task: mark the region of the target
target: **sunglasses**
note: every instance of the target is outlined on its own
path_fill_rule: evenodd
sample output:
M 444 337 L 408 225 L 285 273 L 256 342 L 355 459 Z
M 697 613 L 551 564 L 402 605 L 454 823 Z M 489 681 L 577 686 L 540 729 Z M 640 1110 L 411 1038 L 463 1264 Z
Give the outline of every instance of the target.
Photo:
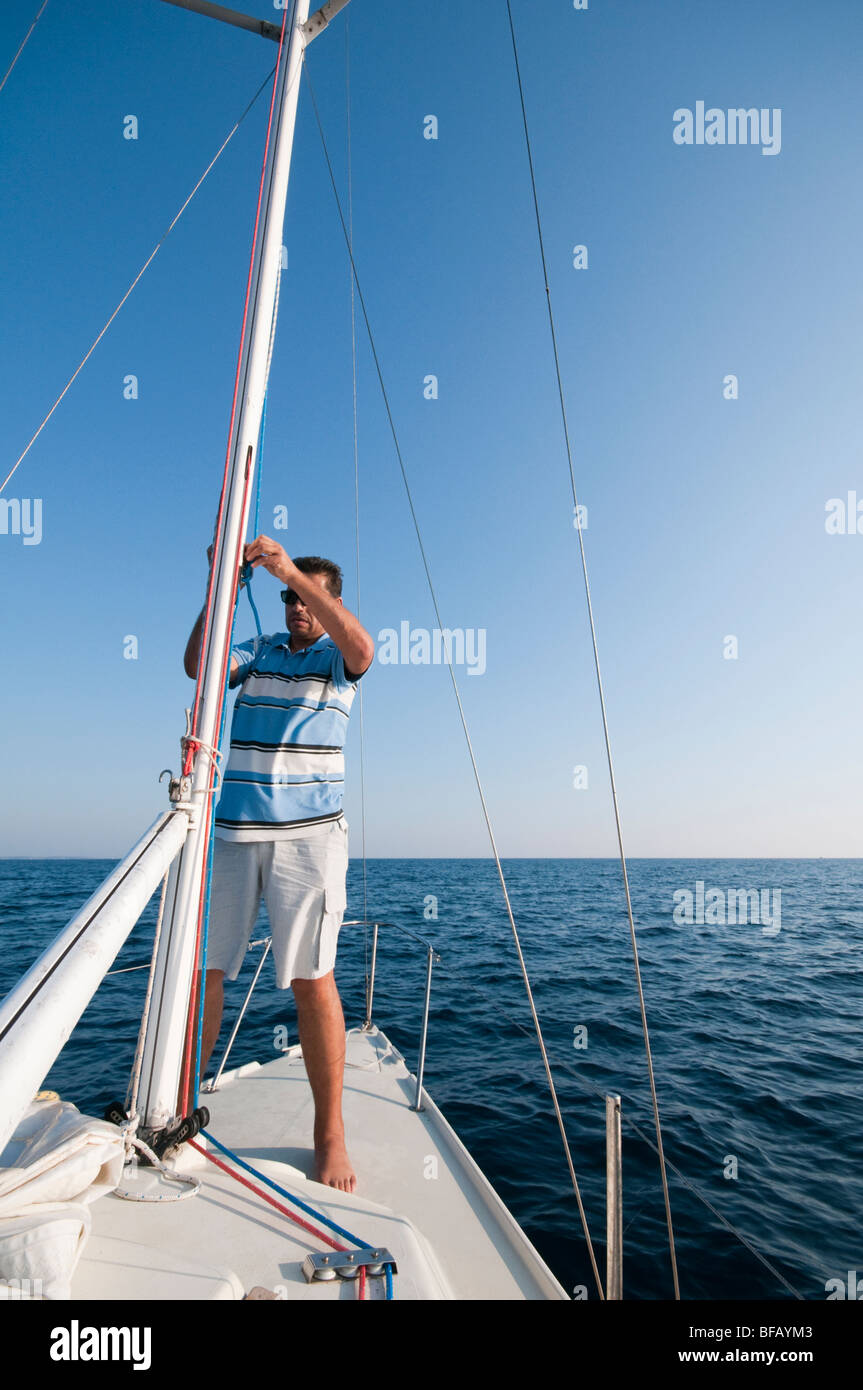
M 293 606 L 301 602 L 305 607 L 305 602 L 296 592 L 291 589 L 283 589 L 280 593 L 282 601 L 288 606 Z

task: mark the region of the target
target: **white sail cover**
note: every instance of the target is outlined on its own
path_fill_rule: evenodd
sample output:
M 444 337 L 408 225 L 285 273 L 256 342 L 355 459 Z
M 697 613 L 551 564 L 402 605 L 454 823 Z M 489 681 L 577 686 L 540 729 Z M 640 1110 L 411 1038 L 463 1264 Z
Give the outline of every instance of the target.
M 122 1173 L 124 1156 L 123 1135 L 114 1125 L 81 1114 L 74 1105 L 56 1099 L 34 1100 L 0 1156 L 0 1297 L 37 1297 L 57 1299 L 69 1298 L 71 1280 L 90 1231 L 89 1204 L 116 1187 Z

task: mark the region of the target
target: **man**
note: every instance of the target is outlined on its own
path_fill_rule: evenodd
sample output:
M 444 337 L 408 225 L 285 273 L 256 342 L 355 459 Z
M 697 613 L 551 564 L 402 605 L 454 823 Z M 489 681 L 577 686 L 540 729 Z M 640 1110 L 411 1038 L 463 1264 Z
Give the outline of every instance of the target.
M 349 1193 L 357 1183 L 346 1150 L 341 1105 L 345 1049 L 344 1019 L 333 973 L 338 933 L 346 903 L 347 825 L 342 810 L 344 743 L 356 684 L 374 659 L 374 640 L 342 603 L 340 567 L 318 556 L 292 560 L 277 542 L 262 534 L 245 547 L 245 562 L 263 567 L 287 586 L 282 592 L 288 632 L 245 641 L 232 649 L 230 686 L 243 682 L 232 721 L 230 753 L 216 810 L 202 1046 L 202 1075 L 219 1035 L 223 1006 L 223 980 L 238 975 L 263 894 L 270 922 L 277 986 L 293 988 L 302 1053 L 314 1097 L 315 1175 L 318 1181 Z M 189 638 L 183 665 L 189 677 L 198 676 L 203 611 Z

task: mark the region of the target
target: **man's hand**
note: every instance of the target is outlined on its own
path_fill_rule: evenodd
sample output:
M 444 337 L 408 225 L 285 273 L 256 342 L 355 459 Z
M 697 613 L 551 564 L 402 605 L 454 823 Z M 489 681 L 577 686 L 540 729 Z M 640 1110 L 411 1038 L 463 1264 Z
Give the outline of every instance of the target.
M 299 572 L 282 546 L 268 537 L 262 534 L 246 546 L 244 552 L 244 560 L 255 568 L 262 566 L 272 575 L 286 584 L 291 584 L 293 579 Z
M 343 607 L 342 600 L 333 596 L 325 585 L 318 584 L 315 579 L 299 569 L 279 544 L 265 535 L 261 535 L 245 547 L 245 561 L 255 567 L 262 566 L 275 577 L 297 592 L 307 610 L 331 638 L 342 653 L 346 670 L 358 677 L 367 670 L 374 657 L 374 641 L 355 616 Z

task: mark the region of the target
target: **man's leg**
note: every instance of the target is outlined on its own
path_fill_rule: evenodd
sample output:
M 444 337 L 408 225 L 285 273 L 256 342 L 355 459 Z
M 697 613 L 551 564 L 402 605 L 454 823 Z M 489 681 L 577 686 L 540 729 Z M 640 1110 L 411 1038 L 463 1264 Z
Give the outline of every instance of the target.
M 224 995 L 223 988 L 224 970 L 207 970 L 206 977 L 200 1075 L 202 1081 L 206 1073 L 206 1068 L 220 1032 Z M 200 970 L 194 979 L 190 1010 L 190 1016 L 193 1021 L 193 1038 L 197 1036 L 196 1031 L 201 983 Z M 190 1069 L 183 1102 L 185 1114 L 189 1114 L 195 1106 L 194 1077 Z
M 226 972 L 234 979 L 244 959 L 246 949 L 258 912 L 262 891 L 260 878 L 259 843 L 237 844 L 215 838 L 211 890 L 201 1058 L 201 1078 L 205 1074 L 220 1032 L 224 1002 L 223 984 Z M 196 1019 L 201 982 L 199 971 L 195 982 L 194 1015 Z
M 356 1177 L 347 1155 L 342 1110 L 342 1095 L 345 1057 L 345 1034 L 343 1013 L 332 970 L 319 979 L 293 979 L 292 984 L 297 1010 L 300 1041 L 315 1104 L 314 1142 L 317 1181 L 346 1192 L 354 1192 L 356 1185 Z

